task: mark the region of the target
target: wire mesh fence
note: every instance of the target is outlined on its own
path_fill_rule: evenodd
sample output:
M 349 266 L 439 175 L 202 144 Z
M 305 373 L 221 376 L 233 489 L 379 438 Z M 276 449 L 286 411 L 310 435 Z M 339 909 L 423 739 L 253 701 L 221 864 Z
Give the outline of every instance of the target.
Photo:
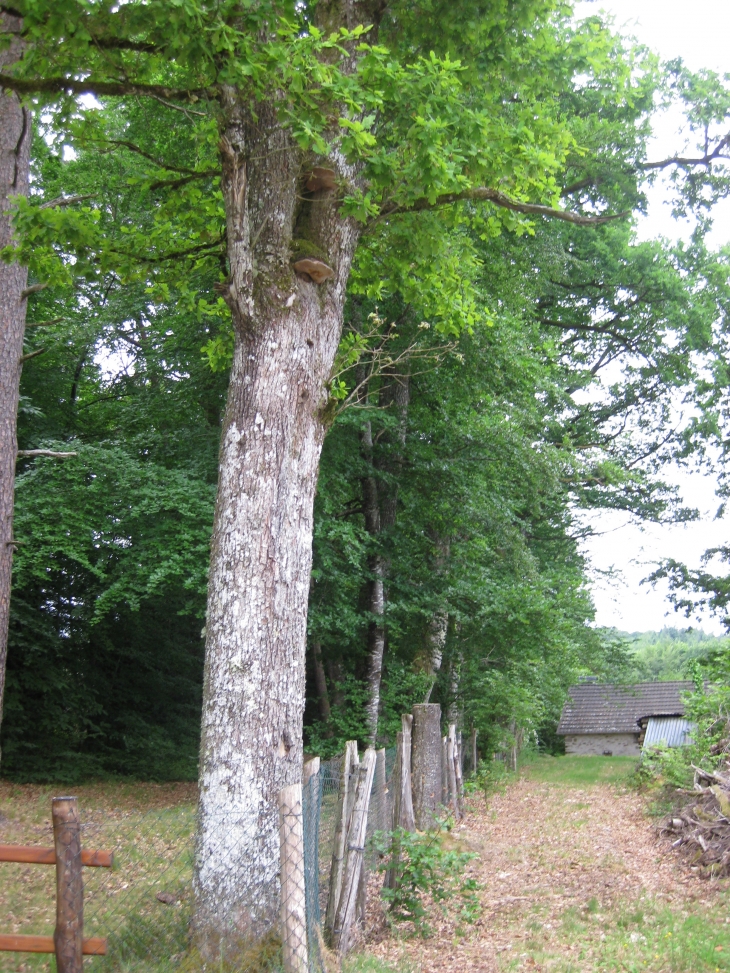
M 306 781 L 288 808 L 280 807 L 280 847 L 285 850 L 273 868 L 264 868 L 239 879 L 257 841 L 269 837 L 238 831 L 236 822 L 223 819 L 214 823 L 213 847 L 217 838 L 225 852 L 216 857 L 228 863 L 225 906 L 215 915 L 202 918 L 209 935 L 201 935 L 200 894 L 196 895 L 195 863 L 198 822 L 196 795 L 193 788 L 174 788 L 172 800 L 164 801 L 165 788 L 158 788 L 155 807 L 141 801 L 79 797 L 81 849 L 85 852 L 104 850 L 114 853 L 113 868 L 83 868 L 83 938 L 106 938 L 106 955 L 85 955 L 84 968 L 101 973 L 166 973 L 173 970 L 256 971 L 318 973 L 324 968 L 323 933 L 328 910 L 333 856 L 343 778 L 342 758 L 322 762 L 320 770 Z M 1 864 L 0 869 L 0 932 L 52 937 L 56 923 L 56 869 L 28 864 Z M 371 836 L 391 828 L 392 802 L 389 786 L 395 751 L 385 751 L 381 758 L 382 774 L 373 774 L 358 890 L 358 916 L 362 915 L 368 878 L 378 863 Z M 14 813 L 22 803 L 23 791 L 19 789 L 15 806 L 11 795 L 0 802 L 0 843 L 53 847 L 49 790 L 35 800 L 31 813 Z M 48 954 L 0 952 L 1 973 L 55 969 L 55 960 Z M 351 794 L 358 783 L 360 770 L 350 768 L 348 775 Z

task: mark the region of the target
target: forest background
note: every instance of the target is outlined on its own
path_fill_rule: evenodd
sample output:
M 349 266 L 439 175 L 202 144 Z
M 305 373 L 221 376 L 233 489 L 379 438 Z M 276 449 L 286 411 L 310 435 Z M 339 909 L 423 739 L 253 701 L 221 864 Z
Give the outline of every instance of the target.
M 437 230 L 415 256 L 405 244 L 413 229 L 405 219 L 385 238 L 374 234 L 361 245 L 346 312 L 346 328 L 332 384 L 333 422 L 324 445 L 315 509 L 314 562 L 309 598 L 306 749 L 328 756 L 347 739 L 367 740 L 374 639 L 384 651 L 377 735 L 389 741 L 403 712 L 428 696 L 479 736 L 484 753 L 503 747 L 517 727 L 549 739 L 568 686 L 582 673 L 629 679 L 638 657 L 650 677 L 680 674 L 682 652 L 655 665 L 618 633 L 595 629 L 577 511 L 612 509 L 649 521 L 690 520 L 695 514 L 663 479 L 665 464 L 725 447 L 728 254 L 705 245 L 713 203 L 728 192 L 719 152 L 714 164 L 677 165 L 676 208 L 699 217 L 691 242 L 637 241 L 631 218 L 587 228 L 541 218 L 507 221 L 426 214 Z M 99 127 L 89 132 L 82 119 L 61 134 L 41 102 L 35 111 L 32 206 L 24 211 L 26 246 L 36 251 L 32 271 L 40 280 L 59 257 L 64 267 L 31 304 L 19 420 L 19 447 L 76 452 L 70 459 L 21 458 L 16 483 L 14 582 L 2 740 L 2 773 L 20 780 L 117 774 L 163 779 L 195 778 L 200 728 L 206 588 L 220 430 L 233 345 L 227 309 L 212 293 L 220 275 L 220 205 L 215 174 L 200 179 L 212 135 L 192 116 L 132 102 L 98 104 Z M 677 101 L 689 117 L 700 155 L 723 141 L 729 101 L 726 78 L 658 60 L 605 28 L 598 16 L 576 25 L 561 7 L 544 33 L 538 23 L 531 39 L 553 38 L 550 82 L 560 115 L 573 117 L 576 146 L 559 197 L 582 209 L 642 212 L 648 181 L 668 160 L 646 160 L 651 115 L 662 98 Z M 99 226 L 118 250 L 133 224 L 159 243 L 184 206 L 196 204 L 200 255 L 185 262 L 185 280 L 98 263 L 88 272 L 88 222 Z M 665 567 L 682 593 L 692 584 L 724 611 L 724 593 L 711 576 L 697 577 L 676 564 Z M 143 146 L 150 131 L 156 146 L 168 139 L 179 166 L 163 165 Z M 41 203 L 67 196 L 89 197 L 70 207 L 41 209 Z M 692 421 L 676 425 L 676 396 L 692 406 Z M 423 143 L 438 136 L 424 124 Z M 588 145 L 592 171 L 581 165 Z

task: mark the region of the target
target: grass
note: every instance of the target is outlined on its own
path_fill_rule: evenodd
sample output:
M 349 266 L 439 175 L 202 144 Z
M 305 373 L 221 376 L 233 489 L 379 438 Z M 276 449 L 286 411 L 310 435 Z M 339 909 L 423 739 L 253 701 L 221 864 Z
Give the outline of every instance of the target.
M 730 926 L 725 918 L 726 907 L 709 910 L 700 902 L 688 902 L 680 910 L 669 908 L 649 896 L 617 910 L 604 910 L 594 897 L 581 909 L 571 907 L 563 913 L 558 928 L 546 928 L 534 917 L 528 927 L 529 937 L 525 944 L 525 952 L 518 958 L 512 958 L 502 966 L 505 971 L 537 966 L 548 968 L 555 973 L 583 973 L 588 968 L 598 973 L 713 973 L 730 970 Z
M 106 936 L 110 954 L 104 958 L 85 958 L 84 968 L 92 971 L 172 970 L 187 944 L 190 906 L 193 836 L 196 792 L 190 785 L 102 784 L 76 788 L 82 820 L 82 844 L 84 848 L 114 851 L 114 869 L 84 868 L 84 931 L 86 936 Z M 51 935 L 55 924 L 55 868 L 45 866 L 0 863 L 0 932 Z M 38 786 L 21 786 L 0 782 L 0 831 L 3 843 L 51 847 L 53 842 L 50 824 L 51 797 L 61 789 Z M 42 954 L 0 953 L 0 973 L 37 973 L 56 970 L 53 956 Z M 158 892 L 167 892 L 175 898 L 173 905 L 160 902 L 156 897 Z
M 579 756 L 549 756 L 542 755 L 526 760 L 519 772 L 532 781 L 567 787 L 585 787 L 598 784 L 626 782 L 636 768 L 637 758 L 629 757 Z

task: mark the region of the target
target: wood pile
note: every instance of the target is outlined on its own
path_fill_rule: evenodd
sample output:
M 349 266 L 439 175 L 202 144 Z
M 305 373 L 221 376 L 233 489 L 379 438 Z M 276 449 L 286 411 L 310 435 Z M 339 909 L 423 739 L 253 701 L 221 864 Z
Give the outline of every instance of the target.
M 730 876 L 730 773 L 710 772 L 693 766 L 695 777 L 693 800 L 667 818 L 660 830 L 663 835 L 673 838 L 672 845 L 692 868 L 705 878 Z

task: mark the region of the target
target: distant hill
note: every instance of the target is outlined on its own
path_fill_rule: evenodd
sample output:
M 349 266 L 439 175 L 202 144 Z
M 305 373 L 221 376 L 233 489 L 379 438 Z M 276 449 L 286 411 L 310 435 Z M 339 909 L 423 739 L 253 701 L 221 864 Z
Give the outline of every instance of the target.
M 631 679 L 665 681 L 687 678 L 687 664 L 690 660 L 703 658 L 710 652 L 725 648 L 730 648 L 730 637 L 709 635 L 701 630 L 692 628 L 682 629 L 667 627 L 658 632 L 638 632 L 630 633 L 612 629 L 613 635 L 623 638 L 632 652 L 636 667 Z

